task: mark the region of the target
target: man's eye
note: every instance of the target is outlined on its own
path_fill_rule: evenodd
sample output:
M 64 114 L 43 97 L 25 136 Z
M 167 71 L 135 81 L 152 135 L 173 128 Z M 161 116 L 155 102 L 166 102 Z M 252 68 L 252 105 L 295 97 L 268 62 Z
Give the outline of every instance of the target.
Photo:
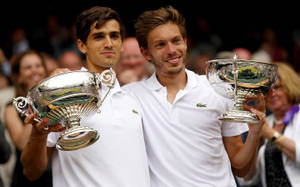
M 94 38 L 97 39 L 102 39 L 104 37 L 101 35 L 95 35 Z
M 177 44 L 181 42 L 182 40 L 179 38 L 177 38 L 172 41 L 176 44 Z
M 163 47 L 164 45 L 164 43 L 157 43 L 156 47 Z
M 112 33 L 111 38 L 115 39 L 118 39 L 120 37 L 119 34 L 113 34 Z

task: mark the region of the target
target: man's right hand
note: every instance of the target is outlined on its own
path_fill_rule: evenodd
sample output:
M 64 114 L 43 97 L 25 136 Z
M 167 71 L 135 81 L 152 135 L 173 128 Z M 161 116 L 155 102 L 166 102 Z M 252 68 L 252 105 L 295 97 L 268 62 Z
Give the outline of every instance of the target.
M 32 133 L 33 136 L 42 136 L 47 135 L 51 132 L 60 132 L 65 130 L 67 128 L 61 124 L 53 125 L 49 126 L 47 125 L 48 119 L 49 118 L 42 118 L 39 123 L 35 121 L 34 118 L 37 118 L 37 112 L 36 112 L 27 116 L 24 121 L 25 125 L 31 125 L 33 126 Z
M 62 74 L 61 73 L 72 71 L 70 69 L 66 68 L 58 68 L 54 70 L 50 75 L 51 76 L 58 74 Z

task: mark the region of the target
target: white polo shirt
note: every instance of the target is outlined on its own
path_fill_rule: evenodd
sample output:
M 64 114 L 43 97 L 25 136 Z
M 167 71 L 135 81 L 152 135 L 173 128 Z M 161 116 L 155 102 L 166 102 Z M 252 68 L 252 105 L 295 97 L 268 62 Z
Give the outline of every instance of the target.
M 104 101 L 101 107 L 101 113 L 93 113 L 82 120 L 80 125 L 91 127 L 98 130 L 100 137 L 98 141 L 88 147 L 73 151 L 54 151 L 52 157 L 53 186 L 56 187 L 146 187 L 150 186 L 149 175 L 149 171 L 144 140 L 139 106 L 132 98 L 121 89 L 117 81 L 115 86 Z M 54 147 L 60 134 L 61 133 L 50 133 L 48 137 L 47 146 Z
M 215 93 L 205 76 L 200 76 L 188 70 L 186 70 L 188 80 L 185 89 L 178 92 L 172 105 L 167 100 L 167 90 L 158 81 L 154 73 L 149 79 L 143 81 L 129 84 L 124 86 L 124 89 L 130 92 L 133 96 L 137 98 L 142 108 L 142 113 L 147 151 L 149 159 L 151 186 L 156 187 L 188 187 L 221 186 L 223 187 L 236 186 L 233 176 L 229 159 L 222 141 L 222 136 L 236 136 L 248 130 L 247 124 L 227 123 L 218 120 L 218 117 L 232 106 L 232 102 Z

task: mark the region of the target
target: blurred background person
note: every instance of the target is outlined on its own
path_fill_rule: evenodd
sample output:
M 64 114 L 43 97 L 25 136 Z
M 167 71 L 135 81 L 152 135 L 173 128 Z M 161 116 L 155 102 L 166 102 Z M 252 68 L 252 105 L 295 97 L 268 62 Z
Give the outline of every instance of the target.
M 57 59 L 52 55 L 46 52 L 42 52 L 41 54 L 45 62 L 46 67 L 49 74 L 50 75 L 55 69 L 59 68 L 59 63 Z
M 9 80 L 5 75 L 2 70 L 1 68 L 0 70 L 0 91 L 3 89 L 7 88 L 8 86 L 9 88 Z
M 83 66 L 83 61 L 80 55 L 76 51 L 70 50 L 65 50 L 59 57 L 58 59 L 59 63 L 59 67 L 62 68 L 67 68 L 71 70 L 71 71 L 76 70 L 80 70 Z
M 62 55 L 63 52 L 67 49 L 75 49 L 76 47 L 75 43 L 73 39 L 73 35 L 72 28 L 69 28 L 64 25 L 61 24 L 59 19 L 54 15 L 48 15 L 46 21 L 46 29 L 48 36 L 50 45 L 52 49 L 52 53 L 55 58 L 57 58 Z
M 0 187 L 4 186 L 5 187 L 10 187 L 12 176 L 16 158 L 15 155 L 14 146 L 11 139 L 9 135 L 9 133 L 3 122 L 3 115 L 6 104 L 9 101 L 14 97 L 15 91 L 13 86 L 12 85 L 10 77 L 11 68 L 10 65 L 10 60 L 7 59 L 2 49 L 0 49 L 0 61 L 1 65 L 0 70 L 0 103 L 0 120 L 2 128 L 0 133 L 3 133 L 3 136 L 1 142 L 7 142 L 10 147 L 10 153 L 7 161 L 0 164 Z M 3 157 L 5 153 L 1 152 L 1 153 Z
M 10 156 L 11 152 L 11 149 L 9 144 L 5 136 L 4 126 L 3 125 L 1 119 L 0 121 L 0 164 L 3 164 L 9 161 Z M 0 187 L 4 187 L 4 184 L 1 178 L 0 179 Z
M 272 59 L 270 55 L 264 50 L 260 49 L 254 52 L 253 53 L 251 57 L 251 61 L 252 60 L 263 62 L 270 63 L 272 62 Z
M 238 55 L 238 58 L 241 59 L 246 60 L 250 60 L 251 58 L 251 53 L 248 49 L 240 47 L 238 48 L 236 48 L 232 50 L 233 53 Z
M 4 113 L 4 121 L 7 128 L 12 141 L 14 143 L 16 150 L 16 162 L 13 175 L 11 187 L 22 186 L 39 186 L 48 187 L 52 186 L 52 178 L 51 169 L 47 170 L 39 180 L 31 182 L 23 175 L 23 168 L 21 164 L 20 159 L 21 153 L 24 147 L 28 140 L 32 127 L 33 126 L 28 125 L 24 126 L 23 120 L 15 109 L 11 102 L 6 105 Z M 12 66 L 12 79 L 15 89 L 15 96 L 26 96 L 30 88 L 34 86 L 47 76 L 47 69 L 42 57 L 39 53 L 35 51 L 29 50 L 19 55 L 11 62 Z
M 300 186 L 300 182 L 299 178 L 300 174 L 300 126 L 300 114 L 299 110 L 300 98 L 300 79 L 295 71 L 289 64 L 281 62 L 275 62 L 278 66 L 278 79 L 274 86 L 272 94 L 266 96 L 266 104 L 268 108 L 272 113 L 268 116 L 265 124 L 262 130 L 262 136 L 265 140 L 263 145 L 260 148 L 256 166 L 252 170 L 245 179 L 246 181 L 255 183 L 261 179 L 263 187 L 275 187 L 282 186 L 286 187 L 291 186 L 296 187 Z
M 14 55 L 22 53 L 29 49 L 30 47 L 25 30 L 23 27 L 18 27 L 13 30 L 11 35 L 12 49 L 12 54 Z
M 232 59 L 234 57 L 234 53 L 231 51 L 224 51 L 226 50 L 217 52 L 216 57 L 216 59 Z
M 10 63 L 5 54 L 3 50 L 0 47 L 0 61 L 2 73 L 9 79 L 10 74 L 11 70 Z
M 238 55 L 238 59 L 249 60 L 251 59 L 251 53 L 248 49 L 240 47 L 241 48 L 236 48 L 231 51 L 224 50 L 222 51 L 214 51 L 206 46 L 206 47 L 201 46 L 191 51 L 189 55 L 189 59 L 187 63 L 187 68 L 191 70 L 200 75 L 202 75 L 206 74 L 207 62 L 208 61 L 214 59 L 214 58 L 219 59 L 232 59 L 235 53 Z
M 300 28 L 293 30 L 293 37 L 292 35 L 293 41 L 292 51 L 293 57 L 293 67 L 295 67 L 295 70 L 298 74 L 300 77 Z
M 287 62 L 289 57 L 289 55 L 287 49 L 286 49 L 278 43 L 278 38 L 277 34 L 275 30 L 271 28 L 266 28 L 262 31 L 261 35 L 261 39 L 259 47 L 253 54 L 252 58 L 255 60 L 257 60 L 267 62 L 273 62 L 278 61 Z
M 152 72 L 149 73 L 148 70 L 152 71 L 151 69 L 146 67 L 150 64 L 145 58 L 144 58 L 140 51 L 139 45 L 135 37 L 129 37 L 123 40 L 123 48 L 119 62 L 115 65 L 115 69 L 117 73 L 118 79 L 120 83 L 120 85 L 123 85 L 132 82 L 138 81 L 149 76 L 150 73 L 152 74 Z
M 215 49 L 211 48 L 211 46 L 209 45 L 201 45 L 189 52 L 188 57 L 186 64 L 187 65 L 187 69 L 189 69 L 200 75 L 204 75 L 206 72 L 207 64 L 206 62 L 214 58 L 215 58 L 216 53 Z

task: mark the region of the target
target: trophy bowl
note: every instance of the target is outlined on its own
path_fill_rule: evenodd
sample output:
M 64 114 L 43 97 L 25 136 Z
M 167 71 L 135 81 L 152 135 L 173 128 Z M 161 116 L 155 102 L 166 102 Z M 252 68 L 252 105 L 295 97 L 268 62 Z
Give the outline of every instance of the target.
M 248 97 L 256 96 L 260 93 L 266 94 L 269 90 L 277 78 L 277 65 L 275 64 L 261 62 L 249 60 L 238 59 L 236 54 L 232 59 L 221 59 L 211 60 L 207 62 L 208 65 L 206 71 L 206 75 L 209 82 L 217 93 L 223 96 L 234 100 L 234 106 L 232 110 L 225 113 L 218 119 L 231 122 L 254 123 L 258 123 L 259 121 L 254 113 L 248 112 L 250 111 L 243 110 L 243 104 Z
M 60 136 L 56 144 L 56 148 L 60 150 L 76 150 L 92 144 L 99 139 L 99 135 L 96 129 L 80 125 L 80 119 L 87 114 L 95 111 L 100 112 L 100 107 L 103 101 L 100 95 L 103 83 L 112 88 L 115 80 L 115 73 L 111 68 L 110 70 L 106 70 L 100 74 L 88 71 L 72 71 L 59 74 L 49 77 L 43 80 L 37 85 L 30 89 L 26 97 L 18 97 L 13 99 L 14 108 L 23 116 L 29 116 L 29 105 L 33 111 L 38 113 L 38 118 L 33 119 L 38 122 L 42 118 L 49 118 L 45 128 L 46 129 L 53 125 L 61 124 L 67 128 Z M 109 88 L 104 97 L 107 95 L 110 89 Z

